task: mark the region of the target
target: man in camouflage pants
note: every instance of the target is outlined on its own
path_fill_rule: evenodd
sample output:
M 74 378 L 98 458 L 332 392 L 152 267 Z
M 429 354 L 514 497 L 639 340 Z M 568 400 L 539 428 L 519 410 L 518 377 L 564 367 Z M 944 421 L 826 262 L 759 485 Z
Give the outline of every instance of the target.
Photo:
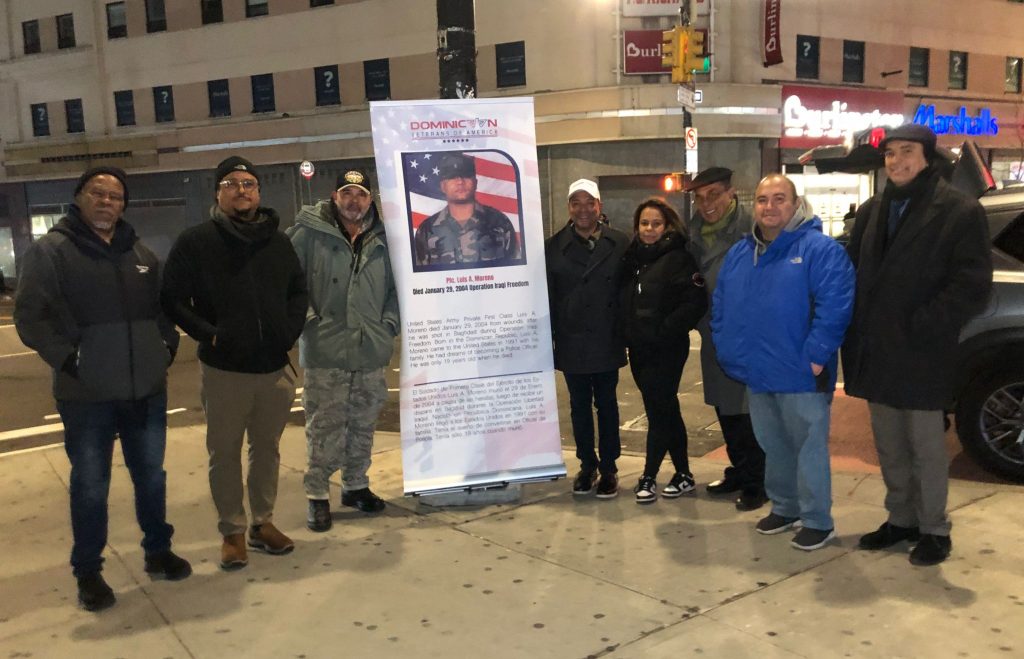
M 418 227 L 415 236 L 415 251 L 416 265 L 423 266 L 454 264 L 475 264 L 479 267 L 505 265 L 518 261 L 521 252 L 518 239 L 512 223 L 504 213 L 492 207 L 478 203 L 476 199 L 477 179 L 474 159 L 462 153 L 449 153 L 442 158 L 439 165 L 440 188 L 447 201 L 446 207 L 428 218 Z
M 307 527 L 320 533 L 332 527 L 329 499 L 329 477 L 340 469 L 342 476 L 342 505 L 354 507 L 365 513 L 378 513 L 386 507 L 384 501 L 370 490 L 368 477 L 375 424 L 387 394 L 383 369 L 389 362 L 400 326 L 397 297 L 384 228 L 373 202 L 369 180 L 364 171 L 353 169 L 341 174 L 331 198 L 301 209 L 288 232 L 306 274 L 309 296 L 307 321 L 300 340 L 300 363 L 305 369 L 303 401 L 305 409 L 308 465 L 304 480 L 308 503 Z

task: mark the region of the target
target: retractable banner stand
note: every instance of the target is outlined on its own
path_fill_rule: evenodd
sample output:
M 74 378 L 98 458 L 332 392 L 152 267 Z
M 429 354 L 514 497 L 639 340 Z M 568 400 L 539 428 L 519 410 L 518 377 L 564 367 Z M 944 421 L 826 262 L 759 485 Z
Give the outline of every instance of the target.
M 531 98 L 371 102 L 370 111 L 382 210 L 402 314 L 401 396 L 401 432 L 405 494 L 426 493 L 555 478 L 566 474 L 561 455 L 551 344 L 533 107 Z

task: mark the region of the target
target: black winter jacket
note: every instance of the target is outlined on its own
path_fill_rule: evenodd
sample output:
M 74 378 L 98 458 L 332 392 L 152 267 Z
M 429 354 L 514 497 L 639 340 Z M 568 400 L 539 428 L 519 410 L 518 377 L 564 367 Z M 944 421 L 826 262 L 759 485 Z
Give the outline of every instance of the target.
M 179 336 L 161 311 L 159 300 L 159 262 L 154 253 L 140 243 L 131 225 L 119 219 L 110 245 L 101 239 L 81 220 L 78 207 L 73 205 L 67 216 L 28 249 L 23 259 L 14 315 L 17 330 L 24 344 L 37 351 L 53 370 L 53 392 L 56 399 L 94 402 L 142 399 L 166 390 L 166 371 L 178 346 Z
M 545 242 L 545 250 L 555 367 L 567 373 L 590 374 L 616 370 L 626 364 L 625 349 L 617 324 L 618 296 L 622 259 L 630 240 L 625 234 L 608 226 L 601 227 L 601 235 L 592 252 L 578 239 L 570 223 Z
M 653 245 L 645 245 L 635 237 L 624 257 L 623 276 L 620 292 L 621 319 L 624 339 L 631 352 L 660 353 L 675 353 L 689 350 L 689 331 L 694 329 L 707 310 L 708 302 L 703 278 L 696 260 L 687 249 L 687 237 L 677 232 L 667 232 Z
M 198 356 L 203 363 L 222 370 L 246 373 L 270 373 L 289 364 L 288 353 L 301 333 L 305 322 L 308 300 L 304 273 L 290 241 L 278 230 L 279 218 L 274 210 L 261 207 L 258 211 L 259 223 L 247 226 L 248 232 L 243 233 L 214 206 L 210 220 L 182 232 L 171 249 L 165 269 L 162 301 L 167 315 L 199 343 Z
M 913 205 L 887 248 L 886 231 L 887 209 L 883 209 L 881 192 L 860 207 L 847 251 L 858 273 L 854 315 L 841 352 L 847 394 L 901 409 L 931 410 L 944 408 L 952 397 L 959 331 L 970 318 L 984 309 L 992 282 L 990 242 L 984 210 L 976 200 L 956 190 L 934 174 L 920 200 Z

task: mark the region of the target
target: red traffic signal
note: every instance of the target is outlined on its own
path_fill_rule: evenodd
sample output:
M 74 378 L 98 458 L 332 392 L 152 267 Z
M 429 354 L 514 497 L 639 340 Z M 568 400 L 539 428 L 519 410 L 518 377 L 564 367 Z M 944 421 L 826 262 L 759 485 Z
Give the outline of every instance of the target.
M 664 193 L 673 193 L 683 191 L 686 182 L 684 173 L 674 172 L 663 176 L 661 186 Z

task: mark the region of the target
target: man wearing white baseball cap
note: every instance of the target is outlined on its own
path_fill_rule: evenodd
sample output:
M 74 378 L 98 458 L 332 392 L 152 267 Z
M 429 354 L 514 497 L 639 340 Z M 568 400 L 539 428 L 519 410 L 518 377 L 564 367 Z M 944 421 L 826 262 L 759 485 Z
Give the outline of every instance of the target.
M 545 242 L 545 248 L 555 367 L 563 372 L 569 392 L 573 433 L 581 466 L 573 485 L 573 494 L 588 494 L 597 488 L 597 498 L 613 498 L 619 493 L 616 462 L 620 452 L 619 419 L 616 395 L 619 368 L 626 364 L 625 348 L 616 326 L 618 281 L 623 257 L 630 240 L 626 234 L 601 223 L 601 197 L 597 183 L 588 179 L 579 179 L 570 185 L 568 192 L 568 223 Z M 595 434 L 592 406 L 597 412 L 597 451 L 594 445 Z

